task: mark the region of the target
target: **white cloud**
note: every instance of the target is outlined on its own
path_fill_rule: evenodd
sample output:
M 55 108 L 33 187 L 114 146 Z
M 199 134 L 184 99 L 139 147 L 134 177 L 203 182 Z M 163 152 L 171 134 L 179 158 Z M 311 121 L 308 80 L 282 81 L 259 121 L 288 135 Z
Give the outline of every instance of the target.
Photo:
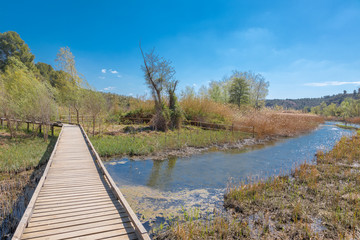
M 102 74 L 103 73 L 106 73 L 107 70 L 105 69 L 101 69 Z
M 118 78 L 122 78 L 122 75 L 117 75 Z
M 130 93 L 127 95 L 132 96 L 133 96 L 133 93 Z
M 105 91 L 110 91 L 116 89 L 115 87 L 110 86 L 103 89 Z
M 360 85 L 360 81 L 351 82 L 343 81 L 331 81 L 329 82 L 321 82 L 307 83 L 303 85 L 307 86 L 322 87 L 329 86 L 333 86 L 350 85 Z
M 113 74 L 117 74 L 119 73 L 115 70 L 109 69 L 109 71 Z

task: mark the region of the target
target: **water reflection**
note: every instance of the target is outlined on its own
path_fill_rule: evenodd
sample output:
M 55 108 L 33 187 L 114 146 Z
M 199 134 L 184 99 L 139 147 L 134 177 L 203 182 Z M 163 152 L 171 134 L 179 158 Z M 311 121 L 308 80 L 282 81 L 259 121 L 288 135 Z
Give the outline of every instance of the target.
M 136 161 L 125 159 L 115 159 L 104 164 L 121 189 L 135 211 L 145 216 L 145 220 L 162 218 L 165 214 L 178 212 L 181 208 L 198 207 L 205 211 L 216 205 L 221 203 L 226 185 L 230 178 L 240 181 L 250 177 L 264 178 L 271 175 L 288 172 L 296 165 L 304 161 L 311 161 L 318 150 L 328 150 L 344 135 L 351 135 L 354 131 L 336 127 L 334 123 L 326 123 L 311 133 L 295 138 L 284 139 L 264 145 L 247 147 L 243 149 L 223 152 L 216 151 L 193 156 L 188 158 L 172 158 L 162 161 L 154 161 L 150 160 Z
M 172 173 L 174 168 L 176 164 L 177 159 L 176 157 L 172 157 L 167 160 L 158 161 L 154 161 L 153 164 L 149 178 L 146 184 L 146 186 L 157 188 L 162 190 L 168 188 L 168 183 L 172 182 Z M 164 168 L 163 166 L 166 162 L 166 166 Z

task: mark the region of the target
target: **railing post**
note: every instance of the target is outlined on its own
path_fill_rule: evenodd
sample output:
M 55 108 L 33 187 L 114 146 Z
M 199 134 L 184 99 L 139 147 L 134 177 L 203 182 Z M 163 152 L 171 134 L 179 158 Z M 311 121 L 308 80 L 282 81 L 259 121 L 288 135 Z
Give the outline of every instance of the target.
M 254 125 L 253 127 L 253 132 L 252 130 L 253 135 L 253 139 L 255 136 Z
M 53 137 L 54 135 L 54 126 L 55 125 L 51 124 L 51 133 Z
M 29 133 L 29 122 L 27 122 L 27 130 Z

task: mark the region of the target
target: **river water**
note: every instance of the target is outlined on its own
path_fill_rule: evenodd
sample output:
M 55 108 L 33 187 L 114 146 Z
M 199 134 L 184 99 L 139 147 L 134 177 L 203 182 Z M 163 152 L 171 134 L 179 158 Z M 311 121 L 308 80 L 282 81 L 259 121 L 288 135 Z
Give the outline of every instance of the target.
M 144 160 L 114 159 L 104 163 L 107 169 L 113 178 L 133 209 L 139 216 L 145 227 L 149 229 L 152 223 L 159 223 L 166 217 L 183 213 L 181 209 L 197 209 L 203 212 L 211 212 L 214 207 L 221 207 L 228 182 L 248 181 L 248 179 L 263 179 L 269 176 L 289 173 L 292 168 L 305 161 L 310 162 L 314 160 L 314 154 L 319 150 L 325 151 L 330 150 L 343 135 L 352 135 L 355 131 L 338 128 L 334 122 L 326 122 L 310 133 L 299 137 L 282 139 L 262 145 L 250 146 L 240 150 L 222 151 L 209 152 L 185 158 L 171 158 L 163 161 L 155 160 Z

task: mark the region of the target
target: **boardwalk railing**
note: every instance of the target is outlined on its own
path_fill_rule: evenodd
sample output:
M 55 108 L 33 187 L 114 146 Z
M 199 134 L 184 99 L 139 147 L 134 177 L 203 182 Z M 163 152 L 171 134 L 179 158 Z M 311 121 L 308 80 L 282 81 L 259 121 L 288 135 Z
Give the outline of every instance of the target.
M 83 239 L 94 239 L 100 236 L 104 237 L 103 233 L 110 231 L 121 230 L 128 235 L 129 239 L 141 239 L 150 240 L 148 233 L 139 220 L 109 174 L 81 125 L 73 130 L 69 130 L 72 126 L 66 125 L 62 129 L 53 150 L 44 172 L 24 213 L 13 236 L 13 240 L 28 239 L 34 238 L 39 239 L 61 239 L 71 237 Z M 102 225 L 98 219 L 89 219 L 86 217 L 90 212 L 94 215 L 95 210 L 102 212 L 99 201 L 112 202 L 103 204 L 107 210 L 107 216 L 109 216 L 109 211 L 119 211 L 118 220 L 110 218 L 112 226 Z M 121 205 L 121 211 L 125 211 L 128 221 L 124 222 L 124 215 L 120 214 L 120 208 L 115 206 Z M 85 194 L 93 185 L 98 187 L 93 191 L 89 194 Z M 127 232 L 126 227 L 127 222 L 130 224 L 132 231 Z M 76 142 L 69 142 L 72 136 L 77 140 L 75 146 L 71 146 Z M 88 203 L 93 198 L 97 198 L 96 204 Z M 121 228 L 117 230 L 112 227 L 122 224 Z M 77 203 L 78 207 L 73 208 L 74 200 Z M 84 180 L 91 181 L 87 184 L 82 183 Z M 84 227 L 79 228 L 80 224 L 85 224 Z M 81 201 L 86 206 L 82 208 Z M 83 190 L 78 192 L 80 186 Z M 126 237 L 121 233 L 122 239 Z M 81 166 L 75 161 L 80 161 Z M 105 186 L 102 191 L 100 186 Z M 77 218 L 80 214 L 81 220 Z M 71 224 L 78 224 L 76 227 Z M 110 237 L 115 235 L 106 235 Z M 94 210 L 90 210 L 95 206 Z
M 63 130 L 61 130 L 61 131 L 58 138 L 48 162 L 44 172 L 38 184 L 26 209 L 20 221 L 14 234 L 12 239 L 15 240 L 20 240 L 23 233 L 28 224 L 34 210 L 35 204 L 35 203 L 42 188 L 49 171 L 51 165 L 58 146 L 59 141 L 63 132 Z
M 118 188 L 116 184 L 111 177 L 107 170 L 103 164 L 101 159 L 100 157 L 93 146 L 88 137 L 82 126 L 80 124 L 80 128 L 83 134 L 91 152 L 97 163 L 102 173 L 110 186 L 113 193 L 120 202 L 124 208 L 132 222 L 136 231 L 136 233 L 139 239 L 150 240 L 150 238 L 146 230 L 134 212 L 121 192 Z

